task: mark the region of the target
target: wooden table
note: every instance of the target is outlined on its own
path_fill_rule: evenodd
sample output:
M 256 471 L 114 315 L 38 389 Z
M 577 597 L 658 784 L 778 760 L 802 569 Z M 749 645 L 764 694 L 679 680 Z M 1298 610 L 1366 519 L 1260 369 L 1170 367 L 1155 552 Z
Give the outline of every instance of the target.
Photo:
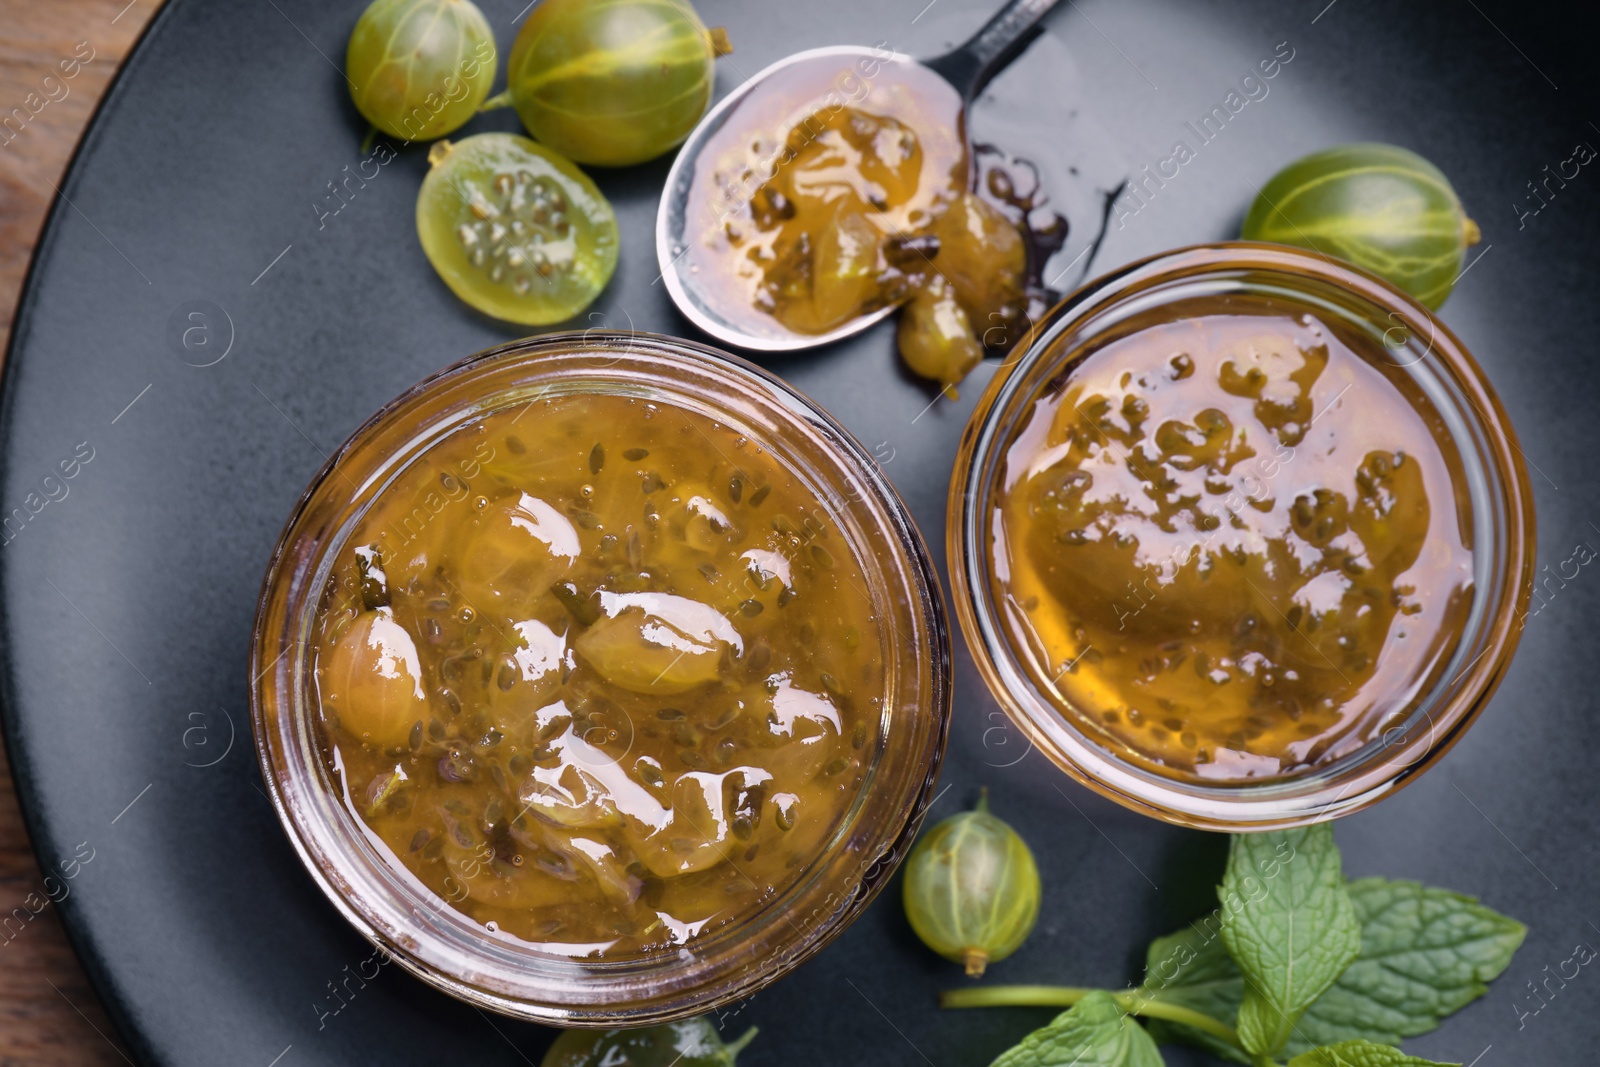
M 65 166 L 98 100 L 161 0 L 0 0 L 0 120 L 10 120 L 0 128 L 0 339 L 9 340 L 17 297 L 46 213 L 57 196 Z M 0 927 L 0 1066 L 91 1067 L 131 1063 L 70 947 L 52 904 L 26 920 Z M 0 745 L 0 918 L 12 916 L 15 908 L 25 917 L 43 900 L 41 875 L 21 818 L 7 758 Z M 76 62 L 86 55 L 71 79 L 64 79 L 58 65 L 63 59 Z

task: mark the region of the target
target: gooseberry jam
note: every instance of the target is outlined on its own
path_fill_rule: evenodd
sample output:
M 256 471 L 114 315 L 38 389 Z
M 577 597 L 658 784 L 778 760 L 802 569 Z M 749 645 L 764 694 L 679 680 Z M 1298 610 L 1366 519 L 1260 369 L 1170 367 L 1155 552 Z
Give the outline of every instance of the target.
M 799 63 L 772 71 L 762 92 L 735 102 L 732 114 L 700 151 L 685 227 L 690 265 L 719 282 L 719 302 L 743 327 L 760 332 L 767 316 L 806 333 L 822 333 L 847 319 L 878 294 L 877 278 L 887 266 L 880 247 L 888 237 L 924 229 L 967 186 L 968 154 L 959 128 L 960 100 L 953 88 L 935 73 L 912 65 L 890 65 L 892 51 L 877 56 L 865 50 L 860 57 L 841 57 L 837 66 Z M 820 301 L 813 306 L 812 260 L 820 261 Z M 843 233 L 829 233 L 838 217 L 845 219 Z
M 1212 313 L 1149 326 L 1097 349 L 1039 397 L 1007 455 L 1004 490 L 996 518 L 997 593 L 1013 609 L 1006 618 L 1061 705 L 1109 744 L 1152 766 L 1213 780 L 1290 775 L 1343 756 L 1373 738 L 1448 655 L 1471 599 L 1472 567 L 1451 483 L 1461 464 L 1450 441 L 1416 406 L 1418 398 L 1312 315 L 1218 305 Z
M 665 337 L 590 332 L 519 340 L 445 369 L 384 407 L 336 452 L 303 497 L 276 548 L 256 617 L 251 710 L 270 797 L 310 872 L 355 927 L 428 983 L 483 1007 L 569 1026 L 627 1026 L 687 1018 L 749 995 L 804 960 L 844 929 L 887 880 L 916 833 L 944 743 L 950 708 L 948 639 L 934 572 L 908 515 L 866 451 L 822 411 L 774 377 L 729 355 Z
M 1232 832 L 1307 824 L 1362 809 L 1415 778 L 1459 739 L 1491 696 L 1516 646 L 1532 568 L 1532 500 L 1513 432 L 1482 372 L 1447 328 L 1407 295 L 1350 265 L 1282 246 L 1232 242 L 1177 250 L 1128 265 L 1088 284 L 1051 311 L 990 382 L 965 432 L 951 486 L 948 537 L 961 623 L 985 682 L 1028 742 L 1079 781 L 1124 805 L 1179 824 Z
M 861 55 L 797 58 L 762 75 L 762 92 L 730 100 L 732 110 L 699 152 L 684 224 L 688 271 L 697 276 L 697 297 L 715 304 L 718 317 L 759 338 L 775 324 L 800 335 L 823 336 L 879 309 L 905 304 L 898 335 L 899 348 L 913 372 L 952 388 L 983 358 L 986 344 L 1020 336 L 1026 317 L 1026 247 L 1016 224 L 994 205 L 969 190 L 971 161 L 964 137 L 961 98 L 950 84 L 926 67 L 896 59 L 894 52 L 861 50 Z
M 697 411 L 663 402 L 616 396 L 561 396 L 488 417 L 443 441 L 376 498 L 337 561 L 318 643 L 318 689 L 329 752 L 355 811 L 422 883 L 474 919 L 528 941 L 576 952 L 645 952 L 687 942 L 707 928 L 732 921 L 781 889 L 832 830 L 857 789 L 885 691 L 881 635 L 854 551 L 809 492 L 770 452 Z

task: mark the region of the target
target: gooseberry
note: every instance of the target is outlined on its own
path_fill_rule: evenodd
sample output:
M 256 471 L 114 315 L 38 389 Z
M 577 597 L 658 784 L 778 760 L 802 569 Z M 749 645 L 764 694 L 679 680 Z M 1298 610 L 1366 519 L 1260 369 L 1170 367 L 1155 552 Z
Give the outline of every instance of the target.
M 986 789 L 975 810 L 954 815 L 935 826 L 918 841 L 907 860 L 902 900 L 908 919 L 920 939 L 940 955 L 965 965 L 968 977 L 982 976 L 988 964 L 1008 957 L 1023 943 L 1032 930 L 1038 915 L 1041 889 L 1037 867 L 1028 846 L 1008 824 L 989 813 Z
M 568 160 L 523 136 L 488 132 L 456 142 L 439 141 L 428 154 L 431 167 L 418 197 L 416 221 L 423 250 L 439 275 L 460 298 L 487 315 L 525 325 L 546 325 L 572 317 L 590 304 L 609 281 L 616 267 L 619 241 L 614 210 L 592 181 Z
M 1466 216 L 1456 193 L 1441 170 L 1414 152 L 1387 144 L 1359 143 L 1335 147 L 1306 156 L 1281 170 L 1262 188 L 1241 229 L 1242 238 L 1291 245 L 1348 261 L 1381 277 L 1435 311 L 1444 304 L 1461 272 L 1465 250 L 1480 239 L 1479 226 Z
M 422 668 L 414 640 L 386 606 L 361 613 L 319 664 L 320 685 L 330 696 L 326 704 L 345 730 L 381 748 L 404 745 L 414 724 L 428 717 L 428 703 L 423 687 Z
M 997 325 L 1020 320 L 1024 315 L 1027 255 L 1023 237 L 1017 226 L 994 206 L 975 194 L 963 193 L 935 221 L 933 232 L 939 243 L 939 252 L 928 265 L 953 286 L 955 295 L 978 334 L 985 335 Z
M 612 166 L 629 165 L 655 158 L 682 143 L 704 114 L 712 98 L 717 41 L 686 0 L 540 0 L 521 28 L 512 48 L 508 74 L 509 95 L 527 130 L 542 143 L 580 163 Z
M 956 385 L 982 361 L 983 351 L 969 317 L 957 299 L 953 284 L 936 274 L 926 286 L 915 294 L 902 312 L 897 329 L 897 346 L 908 367 L 919 376 L 939 382 L 947 395 L 954 397 Z
M 482 12 L 469 0 L 376 0 L 363 12 L 351 35 L 346 52 L 346 69 L 354 104 L 375 128 L 406 141 L 430 140 L 452 132 L 470 119 L 484 101 L 496 73 L 497 57 L 492 31 Z

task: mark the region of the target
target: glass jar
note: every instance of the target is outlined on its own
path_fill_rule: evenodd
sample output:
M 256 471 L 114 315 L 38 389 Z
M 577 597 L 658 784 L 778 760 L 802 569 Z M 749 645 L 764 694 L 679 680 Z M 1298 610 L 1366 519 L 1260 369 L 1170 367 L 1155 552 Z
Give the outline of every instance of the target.
M 1293 826 L 1359 811 L 1412 780 L 1458 740 L 1487 702 L 1512 658 L 1528 606 L 1533 568 L 1533 505 L 1521 454 L 1504 410 L 1466 348 L 1430 312 L 1387 283 L 1354 267 L 1279 245 L 1233 242 L 1175 250 L 1126 266 L 1089 284 L 1051 311 L 989 385 L 966 428 L 951 486 L 947 532 L 957 614 L 984 680 L 1011 718 L 1049 759 L 1086 786 L 1132 809 L 1181 825 L 1232 832 Z M 1009 451 L 1032 447 L 1020 439 L 1037 405 L 1063 402 L 1073 371 L 1096 353 L 1149 328 L 1238 313 L 1278 314 L 1321 325 L 1399 388 L 1435 437 L 1453 445 L 1451 498 L 1433 504 L 1454 510 L 1463 545 L 1470 553 L 1471 606 L 1458 612 L 1431 670 L 1411 688 L 1385 694 L 1384 716 L 1372 731 L 1298 772 L 1254 778 L 1175 772 L 1110 743 L 1091 715 L 1113 723 L 1116 712 L 1067 700 L 1036 654 L 1018 646 L 1038 643 L 1016 620 L 1025 608 L 1007 601 L 1012 565 L 1004 553 L 1003 494 L 1023 473 L 1007 471 Z
M 880 890 L 915 838 L 941 758 L 949 724 L 951 663 L 942 597 L 924 545 L 899 498 L 861 445 L 814 403 L 762 369 L 713 349 L 661 336 L 591 332 L 526 339 L 483 352 L 424 380 L 375 414 L 331 457 L 299 501 L 273 553 L 260 600 L 252 647 L 252 716 L 259 757 L 274 806 L 296 850 L 321 889 L 358 931 L 423 980 L 466 1001 L 514 1016 L 566 1026 L 638 1026 L 697 1015 L 749 995 L 811 956 L 841 932 Z M 862 779 L 830 838 L 752 912 L 671 951 L 611 959 L 550 951 L 471 920 L 413 877 L 346 802 L 317 711 L 315 628 L 336 558 L 376 496 L 441 441 L 494 413 L 525 407 L 546 396 L 604 394 L 675 404 L 712 419 L 770 452 L 817 501 L 858 557 L 880 633 L 885 684 L 875 734 L 865 733 Z

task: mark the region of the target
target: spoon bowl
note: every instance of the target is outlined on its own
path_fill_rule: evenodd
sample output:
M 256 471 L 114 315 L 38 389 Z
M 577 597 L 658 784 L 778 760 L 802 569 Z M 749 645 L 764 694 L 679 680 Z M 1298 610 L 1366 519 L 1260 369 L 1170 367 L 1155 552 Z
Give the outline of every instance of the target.
M 730 345 L 761 352 L 788 352 L 818 347 L 860 333 L 894 312 L 896 304 L 874 309 L 823 333 L 798 333 L 753 303 L 745 271 L 753 268 L 730 235 L 731 220 L 784 161 L 782 136 L 818 109 L 850 107 L 905 118 L 921 137 L 924 156 L 922 190 L 937 189 L 941 167 L 970 177 L 971 157 L 966 141 L 965 109 L 985 84 L 1032 40 L 1040 20 L 1059 0 L 1012 0 L 971 39 L 947 54 L 925 62 L 882 48 L 842 45 L 804 51 L 774 62 L 733 91 L 706 115 L 681 147 L 668 177 L 658 211 L 656 241 L 661 278 L 679 310 L 704 332 Z

